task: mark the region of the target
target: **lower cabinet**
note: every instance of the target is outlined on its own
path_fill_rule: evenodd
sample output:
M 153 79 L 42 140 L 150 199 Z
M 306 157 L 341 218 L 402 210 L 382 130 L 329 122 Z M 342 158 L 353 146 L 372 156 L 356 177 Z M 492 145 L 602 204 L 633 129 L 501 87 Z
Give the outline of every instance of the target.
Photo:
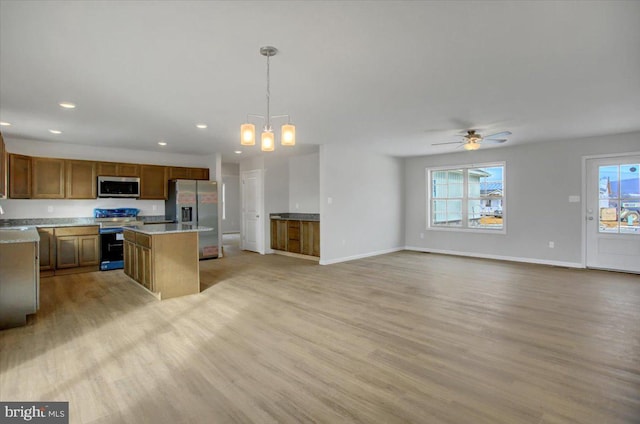
M 40 237 L 40 270 L 42 276 L 98 271 L 99 267 L 100 257 L 99 226 L 79 226 L 74 227 L 42 228 L 38 229 Z
M 320 223 L 317 221 L 305 221 L 291 220 L 271 219 L 271 249 L 278 250 L 318 257 L 320 256 Z
M 124 273 L 161 299 L 176 297 L 200 292 L 198 245 L 198 234 L 194 232 L 160 233 L 152 235 L 142 233 L 132 230 L 124 230 Z

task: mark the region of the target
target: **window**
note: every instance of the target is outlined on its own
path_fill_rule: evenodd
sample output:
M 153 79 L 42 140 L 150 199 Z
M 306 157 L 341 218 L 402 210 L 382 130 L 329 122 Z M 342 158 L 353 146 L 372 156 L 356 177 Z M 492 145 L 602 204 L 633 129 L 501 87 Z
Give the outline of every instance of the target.
M 636 163 L 627 164 L 599 166 L 599 233 L 640 234 L 640 164 Z
M 427 228 L 442 228 L 472 230 L 504 230 L 505 226 L 504 205 L 505 200 L 504 185 L 505 163 L 479 165 L 469 165 L 447 168 L 427 169 L 428 202 L 427 207 Z

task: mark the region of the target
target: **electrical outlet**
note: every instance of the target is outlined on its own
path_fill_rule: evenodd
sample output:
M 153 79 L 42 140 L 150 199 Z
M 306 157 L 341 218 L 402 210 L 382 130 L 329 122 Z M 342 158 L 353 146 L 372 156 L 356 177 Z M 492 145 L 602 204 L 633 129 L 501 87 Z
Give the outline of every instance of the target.
M 554 241 L 549 241 L 548 245 L 550 249 L 551 248 L 555 248 L 555 244 Z
M 157 210 L 157 205 L 153 204 L 155 205 L 152 205 L 152 210 L 155 211 Z
M 420 239 L 424 239 L 424 233 L 420 233 Z
M 47 212 L 49 213 L 53 213 L 54 209 L 54 207 L 52 206 L 47 206 Z

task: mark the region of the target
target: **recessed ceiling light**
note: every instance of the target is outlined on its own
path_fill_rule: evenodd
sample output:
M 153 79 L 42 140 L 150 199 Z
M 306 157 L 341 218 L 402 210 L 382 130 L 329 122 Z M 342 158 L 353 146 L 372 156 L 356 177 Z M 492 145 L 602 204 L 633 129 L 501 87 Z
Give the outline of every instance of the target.
M 243 152 L 239 150 L 237 150 L 233 152 L 236 154 L 240 154 Z
M 159 141 L 161 142 L 158 142 L 158 145 L 162 146 L 166 146 L 167 144 L 167 143 L 163 141 Z
M 0 121 L 0 126 L 11 126 L 12 124 L 8 122 L 2 121 Z
M 60 106 L 63 108 L 68 109 L 72 109 L 76 108 L 76 105 L 72 103 L 68 102 L 60 102 L 59 105 Z
M 208 126 L 205 124 L 196 124 L 196 127 L 200 129 L 206 129 Z
M 62 132 L 63 131 L 53 129 L 49 129 L 49 132 L 53 134 L 61 134 Z

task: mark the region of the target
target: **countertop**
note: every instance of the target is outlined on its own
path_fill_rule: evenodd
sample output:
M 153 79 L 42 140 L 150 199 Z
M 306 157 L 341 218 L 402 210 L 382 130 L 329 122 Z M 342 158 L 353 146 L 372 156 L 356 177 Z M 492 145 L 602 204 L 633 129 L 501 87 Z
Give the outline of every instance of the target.
M 77 218 L 42 218 L 20 219 L 0 219 L 0 229 L 8 227 L 12 227 L 33 226 L 39 228 L 44 228 L 78 226 L 89 226 L 94 225 L 101 226 L 101 222 L 91 217 L 81 217 Z M 138 216 L 137 221 L 143 221 L 146 225 L 160 223 L 171 223 L 171 220 L 167 220 L 165 216 Z
M 179 224 L 171 223 L 164 224 L 146 224 L 141 227 L 124 227 L 125 229 L 149 235 L 165 234 L 170 233 L 193 232 L 201 232 L 214 230 L 210 227 L 209 227 L 177 223 Z
M 313 213 L 272 213 L 269 215 L 270 219 L 288 220 L 307 221 L 313 221 L 320 222 L 320 215 Z
M 29 227 L 24 226 L 22 227 L 16 227 L 0 228 L 0 243 L 16 243 L 35 242 L 39 242 L 40 238 L 37 231 L 36 227 L 31 226 Z

